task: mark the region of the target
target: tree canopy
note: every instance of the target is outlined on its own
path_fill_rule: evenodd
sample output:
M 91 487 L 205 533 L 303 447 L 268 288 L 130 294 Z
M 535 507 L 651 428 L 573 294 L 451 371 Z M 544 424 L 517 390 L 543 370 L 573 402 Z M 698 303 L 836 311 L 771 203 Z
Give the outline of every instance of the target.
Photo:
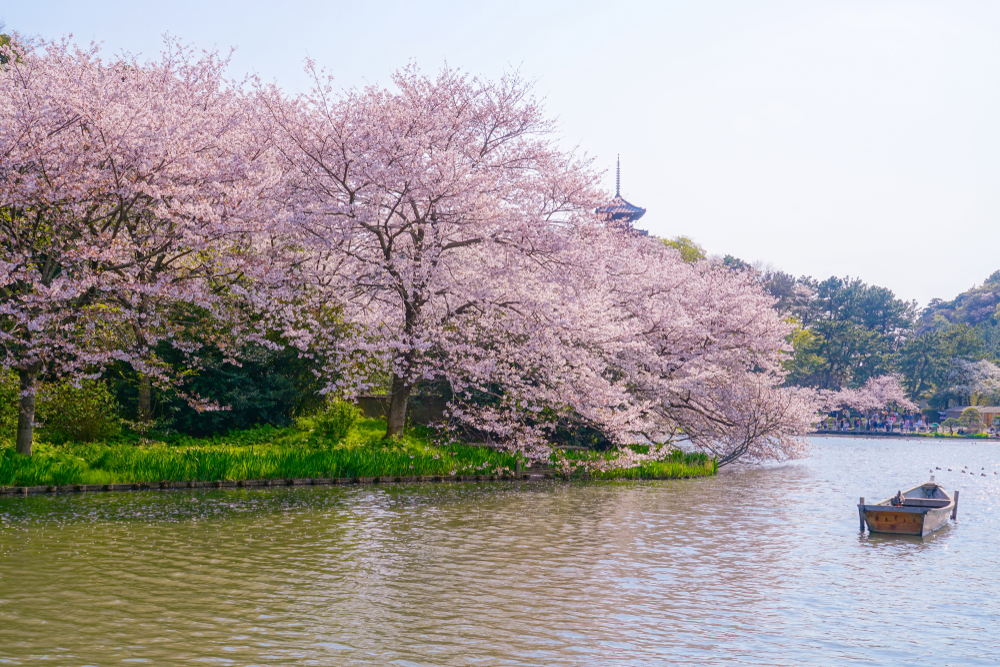
M 788 339 L 795 353 L 786 363 L 789 383 L 829 391 L 859 389 L 871 380 L 895 374 L 909 401 L 928 400 L 932 406 L 943 408 L 954 402 L 983 401 L 997 402 L 1000 398 L 993 389 L 980 386 L 968 378 L 974 361 L 980 375 L 987 372 L 982 362 L 992 365 L 1000 352 L 1000 317 L 996 314 L 1000 300 L 1000 270 L 979 285 L 950 301 L 934 300 L 918 316 L 915 303 L 903 301 L 886 288 L 869 285 L 856 278 L 830 278 L 821 281 L 808 277 L 797 278 L 777 270 L 759 271 L 739 259 L 727 256 L 722 263 L 736 271 L 754 273 L 775 301 L 775 307 L 795 325 Z
M 448 387 L 447 428 L 538 459 L 548 459 L 554 434 L 572 425 L 599 433 L 618 455 L 598 465 L 634 465 L 668 456 L 681 444 L 712 452 L 720 462 L 795 456 L 817 406 L 814 393 L 784 384 L 792 324 L 776 311 L 763 285 L 750 272 L 734 272 L 687 240 L 677 248 L 606 225 L 594 211 L 606 198 L 589 160 L 559 147 L 551 120 L 527 83 L 514 73 L 492 82 L 447 68 L 430 77 L 413 65 L 396 72 L 390 85 L 339 92 L 317 71 L 313 90 L 297 96 L 258 82 L 244 87 L 224 79 L 226 59 L 169 41 L 159 59 L 103 58 L 98 49 L 19 39 L 0 75 L 0 364 L 21 377 L 20 446 L 30 453 L 35 391 L 42 378 L 96 379 L 113 367 L 180 393 L 198 371 L 213 369 L 216 381 L 190 381 L 187 403 L 202 411 L 239 407 L 242 377 L 276 377 L 261 347 L 309 359 L 322 393 L 350 398 L 378 388 L 389 391 L 388 437 L 401 433 L 409 396 L 421 382 Z M 196 388 L 225 383 L 230 406 L 211 404 Z M 249 402 L 279 410 L 286 398 L 250 392 Z M 219 370 L 257 357 L 259 370 L 241 374 Z

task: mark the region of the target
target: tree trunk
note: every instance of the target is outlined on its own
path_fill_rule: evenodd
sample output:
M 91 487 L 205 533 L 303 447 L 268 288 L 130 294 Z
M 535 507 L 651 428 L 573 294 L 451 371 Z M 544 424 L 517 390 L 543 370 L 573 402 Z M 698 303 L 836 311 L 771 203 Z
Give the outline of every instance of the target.
M 389 438 L 401 435 L 404 429 L 406 421 L 406 415 L 408 400 L 412 387 L 407 384 L 401 377 L 394 376 L 391 389 L 389 408 L 387 416 L 387 428 L 386 437 Z
M 152 395 L 151 381 L 148 375 L 140 373 L 138 387 L 138 419 L 141 424 L 148 424 L 152 419 L 151 393 Z
M 151 393 L 152 394 L 150 377 L 146 374 L 137 371 L 138 381 L 137 413 L 138 421 L 142 424 L 148 424 L 152 419 Z M 148 352 L 145 331 L 138 325 L 134 325 L 134 332 L 136 339 L 136 345 L 145 360 Z M 138 311 L 140 318 L 140 322 L 144 321 L 149 309 L 148 299 L 144 296 L 140 300 Z
M 34 364 L 28 368 L 19 370 L 20 399 L 16 439 L 16 452 L 29 456 L 32 452 L 33 433 L 35 413 L 37 381 L 40 368 L 40 364 Z

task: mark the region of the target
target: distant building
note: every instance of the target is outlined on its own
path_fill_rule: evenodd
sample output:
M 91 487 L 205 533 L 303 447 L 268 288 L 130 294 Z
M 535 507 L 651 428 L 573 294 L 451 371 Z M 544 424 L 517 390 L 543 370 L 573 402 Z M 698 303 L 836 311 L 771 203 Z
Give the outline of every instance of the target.
M 991 428 L 995 424 L 1000 424 L 1000 407 L 996 406 L 972 406 L 966 405 L 949 408 L 939 412 L 943 419 L 950 418 L 958 419 L 965 410 L 971 407 L 979 412 L 984 425 Z
M 645 214 L 646 209 L 635 206 L 620 196 L 620 156 L 617 162 L 616 179 L 616 196 L 606 205 L 596 209 L 596 213 L 608 223 L 614 223 L 621 226 L 632 234 L 644 236 L 648 235 L 648 231 L 637 229 L 633 225 Z

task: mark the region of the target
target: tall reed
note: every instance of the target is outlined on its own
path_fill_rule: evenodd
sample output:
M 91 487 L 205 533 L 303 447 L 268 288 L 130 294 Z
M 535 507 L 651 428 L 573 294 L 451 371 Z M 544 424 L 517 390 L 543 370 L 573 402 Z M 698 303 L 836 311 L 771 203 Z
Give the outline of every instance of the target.
M 130 483 L 138 482 L 242 480 L 270 478 L 355 477 L 473 474 L 514 467 L 513 457 L 486 448 L 454 446 L 436 451 L 414 452 L 375 447 L 313 450 L 280 446 L 266 447 L 247 447 L 225 446 L 175 448 L 163 446 L 142 447 L 129 444 L 94 444 L 43 448 L 30 458 L 19 455 L 9 448 L 0 450 L 0 486 Z
M 133 438 L 110 443 L 37 444 L 33 457 L 18 455 L 10 444 L 0 443 L 0 486 L 133 483 L 167 481 L 212 481 L 290 478 L 339 478 L 503 473 L 517 469 L 514 456 L 486 447 L 457 444 L 434 446 L 428 433 L 416 430 L 397 440 L 384 441 L 385 422 L 362 419 L 353 427 L 351 436 L 336 444 L 318 434 L 309 421 L 283 430 L 266 427 L 205 439 L 174 437 L 154 442 Z M 715 462 L 703 454 L 676 452 L 663 461 L 648 463 L 640 467 L 592 474 L 593 478 L 669 478 L 711 475 L 715 472 Z M 581 462 L 611 456 L 597 452 L 565 452 L 565 456 Z

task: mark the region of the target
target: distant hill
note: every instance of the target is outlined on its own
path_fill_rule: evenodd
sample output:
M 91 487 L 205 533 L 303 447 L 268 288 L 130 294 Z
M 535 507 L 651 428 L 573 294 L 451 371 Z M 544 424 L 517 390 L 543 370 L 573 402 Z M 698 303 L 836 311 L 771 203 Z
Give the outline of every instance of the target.
M 974 287 L 962 293 L 950 301 L 933 299 L 917 320 L 917 333 L 921 334 L 929 331 L 942 329 L 951 324 L 964 324 L 981 329 L 994 327 L 1000 320 L 998 309 L 1000 305 L 1000 271 L 996 271 L 980 286 Z

